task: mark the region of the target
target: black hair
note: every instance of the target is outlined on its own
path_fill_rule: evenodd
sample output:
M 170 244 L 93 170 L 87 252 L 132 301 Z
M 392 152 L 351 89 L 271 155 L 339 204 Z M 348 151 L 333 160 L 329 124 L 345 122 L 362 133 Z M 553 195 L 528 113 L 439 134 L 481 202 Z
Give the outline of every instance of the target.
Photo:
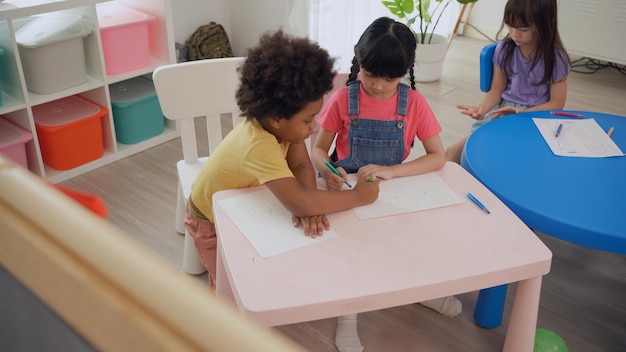
M 360 69 L 360 66 L 377 77 L 393 78 L 404 77 L 408 71 L 410 76 L 411 89 L 415 89 L 415 83 L 414 70 L 416 43 L 415 35 L 406 25 L 387 17 L 381 17 L 372 22 L 363 33 L 354 48 L 354 56 L 352 61 L 352 65 L 350 74 L 346 84 L 355 80 Z
M 238 71 L 240 75 L 240 84 L 236 93 L 236 99 L 243 116 L 249 119 L 255 118 L 259 120 L 271 117 L 276 117 L 288 119 L 304 109 L 307 104 L 322 98 L 324 94 L 331 90 L 336 72 L 333 68 L 335 60 L 329 56 L 328 52 L 315 43 L 306 38 L 298 38 L 287 35 L 281 29 L 273 33 L 264 34 L 260 39 L 258 45 L 248 50 L 246 59 Z
M 533 82 L 536 84 L 544 84 L 552 81 L 557 78 L 552 76 L 558 60 L 569 66 L 571 63 L 562 43 L 558 30 L 557 19 L 558 6 L 556 0 L 508 0 L 505 6 L 503 20 L 502 24 L 498 33 L 498 37 L 504 29 L 505 25 L 513 28 L 528 27 L 534 26 L 537 30 L 533 34 L 537 39 L 537 46 L 534 54 L 532 68 L 542 59 L 544 64 L 544 75 L 539 82 Z M 507 69 L 512 58 L 516 46 L 514 42 L 507 33 L 503 40 L 503 54 L 501 62 L 498 63 L 510 77 L 510 74 Z

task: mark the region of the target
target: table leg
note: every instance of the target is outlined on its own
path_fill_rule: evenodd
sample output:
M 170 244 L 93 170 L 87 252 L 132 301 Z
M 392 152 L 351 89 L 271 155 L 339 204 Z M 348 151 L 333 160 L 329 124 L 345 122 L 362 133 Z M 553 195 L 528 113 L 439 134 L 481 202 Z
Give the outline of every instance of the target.
M 520 281 L 518 285 L 507 332 L 504 345 L 503 352 L 522 351 L 533 351 L 537 321 L 541 288 L 542 277 L 538 276 L 527 280 Z
M 236 305 L 236 303 L 224 266 L 220 249 L 218 244 L 217 252 L 216 265 L 216 295 L 220 298 L 231 302 Z
M 501 325 L 508 284 L 498 286 L 480 290 L 473 316 L 476 323 L 483 328 L 495 328 Z

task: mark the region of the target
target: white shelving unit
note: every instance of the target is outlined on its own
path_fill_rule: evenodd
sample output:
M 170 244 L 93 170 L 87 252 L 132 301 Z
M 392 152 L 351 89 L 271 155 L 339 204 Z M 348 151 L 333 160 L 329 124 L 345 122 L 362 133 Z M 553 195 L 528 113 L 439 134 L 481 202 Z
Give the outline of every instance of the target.
M 4 50 L 4 54 L 0 59 L 0 85 L 3 103 L 0 107 L 0 115 L 33 134 L 33 140 L 26 144 L 29 170 L 34 173 L 53 182 L 59 182 L 155 146 L 177 137 L 178 133 L 174 122 L 166 120 L 164 133 L 136 144 L 127 145 L 116 142 L 114 122 L 111 112 L 109 85 L 124 80 L 139 76 L 150 75 L 153 70 L 162 65 L 176 62 L 170 0 L 114 0 L 156 17 L 149 27 L 151 61 L 148 67 L 115 75 L 106 75 L 102 45 L 97 18 L 96 5 L 109 0 L 13 0 L 0 3 L 0 47 Z M 83 15 L 84 25 L 91 29 L 91 34 L 84 38 L 84 46 L 87 76 L 87 81 L 83 84 L 50 94 L 36 94 L 28 90 L 15 36 L 15 32 L 28 17 L 57 11 Z M 67 97 L 73 95 L 80 95 L 109 109 L 109 114 L 102 119 L 104 146 L 104 155 L 98 159 L 70 170 L 61 171 L 48 167 L 43 161 L 32 111 L 33 106 Z

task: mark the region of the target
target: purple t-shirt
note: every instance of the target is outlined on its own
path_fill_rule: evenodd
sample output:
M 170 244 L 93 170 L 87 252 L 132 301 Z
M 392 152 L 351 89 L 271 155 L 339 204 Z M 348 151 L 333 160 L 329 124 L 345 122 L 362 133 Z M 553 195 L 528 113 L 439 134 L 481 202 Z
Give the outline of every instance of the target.
M 543 59 L 539 61 L 531 70 L 533 59 L 528 60 L 523 57 L 519 48 L 516 46 L 512 59 L 512 63 L 506 87 L 501 97 L 506 100 L 532 107 L 545 103 L 550 100 L 550 81 L 539 85 L 534 84 L 542 80 L 544 73 Z M 551 79 L 552 82 L 558 81 L 567 76 L 571 68 L 566 59 L 566 54 L 562 51 L 557 54 L 558 58 Z M 492 60 L 496 67 L 500 67 L 499 62 L 502 52 L 503 42 L 500 42 L 496 47 Z

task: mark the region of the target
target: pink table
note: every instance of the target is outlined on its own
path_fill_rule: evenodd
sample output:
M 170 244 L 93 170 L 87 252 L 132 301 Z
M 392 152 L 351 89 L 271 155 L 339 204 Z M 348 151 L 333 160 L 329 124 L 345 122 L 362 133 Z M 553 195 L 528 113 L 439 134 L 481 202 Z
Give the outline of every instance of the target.
M 550 271 L 552 253 L 500 200 L 456 163 L 448 163 L 438 174 L 462 200 L 461 204 L 441 208 L 361 221 L 353 210 L 329 215 L 331 226 L 340 234 L 337 238 L 267 258 L 261 258 L 245 237 L 220 206 L 218 200 L 250 192 L 255 189 L 242 189 L 219 192 L 214 197 L 214 212 L 218 236 L 217 295 L 232 300 L 240 310 L 267 326 L 275 326 L 388 308 L 446 296 L 459 294 L 519 281 L 503 351 L 533 351 L 542 277 Z M 470 191 L 491 211 L 490 215 L 483 212 L 465 196 Z

